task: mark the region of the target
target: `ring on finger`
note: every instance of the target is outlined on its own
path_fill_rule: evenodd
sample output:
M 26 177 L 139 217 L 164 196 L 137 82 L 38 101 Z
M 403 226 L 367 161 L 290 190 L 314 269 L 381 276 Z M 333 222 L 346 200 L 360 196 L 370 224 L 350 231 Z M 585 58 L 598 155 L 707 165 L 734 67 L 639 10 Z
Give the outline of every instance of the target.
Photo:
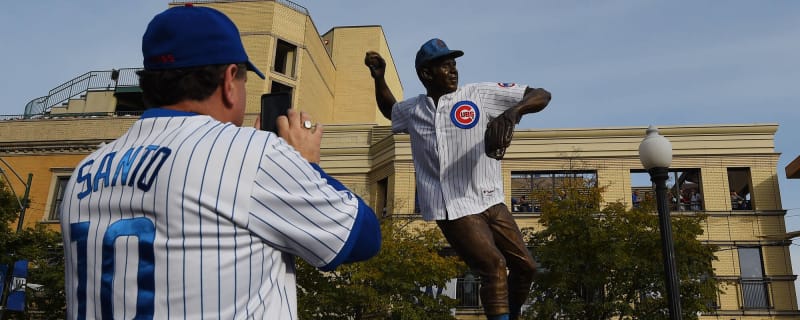
M 305 120 L 304 122 L 303 120 L 303 124 L 302 122 L 304 128 L 308 129 L 312 129 L 313 127 L 313 125 L 311 121 L 309 120 Z

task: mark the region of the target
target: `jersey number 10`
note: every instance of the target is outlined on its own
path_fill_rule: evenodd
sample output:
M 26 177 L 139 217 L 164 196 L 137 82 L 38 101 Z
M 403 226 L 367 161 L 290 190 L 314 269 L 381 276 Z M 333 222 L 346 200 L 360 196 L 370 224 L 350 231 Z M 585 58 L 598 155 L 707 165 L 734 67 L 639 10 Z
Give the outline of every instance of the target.
M 113 319 L 113 283 L 115 264 L 115 248 L 114 244 L 117 238 L 132 236 L 138 238 L 138 248 L 139 258 L 137 274 L 137 290 L 136 314 L 135 319 L 152 319 L 154 312 L 154 256 L 153 243 L 155 235 L 155 227 L 152 221 L 143 217 L 119 220 L 109 225 L 103 237 L 102 248 L 102 263 L 100 279 L 101 314 L 103 319 Z M 77 292 L 78 310 L 77 319 L 86 319 L 87 283 L 87 243 L 90 226 L 89 222 L 70 223 L 70 242 L 76 243 L 77 255 L 77 269 L 78 277 Z

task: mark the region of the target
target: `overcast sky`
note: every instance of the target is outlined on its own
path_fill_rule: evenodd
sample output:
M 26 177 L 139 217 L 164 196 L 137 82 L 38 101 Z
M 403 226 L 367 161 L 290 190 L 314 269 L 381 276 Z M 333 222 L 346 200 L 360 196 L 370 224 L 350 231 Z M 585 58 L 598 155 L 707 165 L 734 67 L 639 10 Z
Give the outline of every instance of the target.
M 509 0 L 505 1 L 438 1 L 434 0 L 374 1 L 349 0 L 335 1 L 296 0 L 308 9 L 320 34 L 335 26 L 382 25 L 407 96 L 423 92 L 413 70 L 414 54 L 424 41 L 438 36 L 452 48 L 466 51 L 458 61 L 461 82 L 514 82 L 548 89 L 554 95 L 550 106 L 541 113 L 523 118 L 520 128 L 554 128 L 706 124 L 778 123 L 775 151 L 782 154 L 777 168 L 788 231 L 800 230 L 800 180 L 785 180 L 784 167 L 799 154 L 800 89 L 795 88 L 800 82 L 800 1 L 762 1 L 742 0 L 692 1 L 688 0 L 560 1 Z M 167 8 L 168 0 L 109 1 L 105 0 L 77 0 L 73 1 L 18 1 L 0 11 L 0 65 L 3 75 L 0 86 L 0 114 L 22 114 L 26 103 L 84 72 L 141 66 L 140 38 L 151 17 Z M 792 249 L 794 274 L 800 274 L 800 240 L 795 240 Z

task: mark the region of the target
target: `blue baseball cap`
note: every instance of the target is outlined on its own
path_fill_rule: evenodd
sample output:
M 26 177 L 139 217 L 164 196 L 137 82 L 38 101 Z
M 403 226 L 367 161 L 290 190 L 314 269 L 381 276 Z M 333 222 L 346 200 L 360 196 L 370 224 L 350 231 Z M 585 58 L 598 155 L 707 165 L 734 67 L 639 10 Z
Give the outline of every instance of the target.
M 463 51 L 459 50 L 450 50 L 442 40 L 437 38 L 433 38 L 422 45 L 417 53 L 415 63 L 415 68 L 419 69 L 422 66 L 433 60 L 444 57 L 449 57 L 456 58 L 464 55 Z
M 260 78 L 265 79 L 265 75 L 250 62 L 242 43 L 238 29 L 232 21 L 221 12 L 212 8 L 195 6 L 188 4 L 184 6 L 170 8 L 155 16 L 149 23 L 142 39 L 143 64 L 146 70 L 162 70 L 209 65 L 242 63 L 246 64 L 248 70 L 255 72 Z

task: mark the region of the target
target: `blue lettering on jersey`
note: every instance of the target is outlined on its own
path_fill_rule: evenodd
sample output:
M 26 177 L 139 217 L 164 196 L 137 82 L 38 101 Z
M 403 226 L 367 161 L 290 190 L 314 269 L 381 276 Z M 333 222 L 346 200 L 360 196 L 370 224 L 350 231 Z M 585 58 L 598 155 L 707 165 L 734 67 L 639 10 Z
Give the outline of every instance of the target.
M 153 145 L 148 145 L 144 154 L 140 159 L 133 173 L 133 177 L 136 177 L 143 163 L 147 158 L 151 152 L 159 148 L 159 146 Z M 128 186 L 133 186 L 135 178 L 133 178 L 128 182 Z
M 156 175 L 161 168 L 164 163 L 171 153 L 171 149 L 163 147 L 158 149 L 151 159 L 140 176 L 137 182 L 137 187 L 145 192 L 149 191 L 156 177 Z M 150 175 L 149 179 L 146 179 L 149 172 L 152 166 L 159 157 L 159 155 L 163 155 L 160 162 L 156 166 Z
M 76 178 L 76 184 L 81 184 L 85 182 L 86 184 L 85 188 L 77 194 L 78 199 L 82 199 L 88 195 L 92 192 L 91 183 L 91 173 L 88 172 L 86 173 L 83 172 L 86 167 L 91 166 L 94 162 L 94 160 L 89 160 L 81 166 L 78 171 L 78 175 Z
M 117 169 L 114 176 L 112 180 L 112 186 L 116 186 L 117 179 L 121 172 L 121 184 L 124 185 L 126 184 L 129 172 L 134 160 L 139 153 L 143 147 L 139 146 L 135 148 L 131 148 L 127 151 L 125 153 L 117 166 Z
M 99 165 L 94 171 L 94 176 L 91 167 L 94 163 L 94 159 L 87 161 L 79 168 L 76 179 L 76 184 L 84 186 L 77 195 L 78 199 L 82 199 L 91 193 L 110 185 L 114 188 L 120 180 L 120 186 L 133 186 L 145 192 L 150 190 L 161 168 L 172 152 L 170 148 L 156 145 L 147 145 L 128 149 L 123 155 L 117 164 L 112 178 L 112 166 L 117 150 L 104 155 Z M 134 170 L 129 172 L 135 161 L 136 163 Z M 137 159 L 142 149 L 146 151 Z
M 116 153 L 117 152 L 110 152 L 104 156 L 100 163 L 98 172 L 95 174 L 93 182 L 93 192 L 96 192 L 100 186 L 99 181 L 103 178 L 103 187 L 107 187 L 109 184 L 108 180 L 110 175 L 111 168 L 111 164 Z

